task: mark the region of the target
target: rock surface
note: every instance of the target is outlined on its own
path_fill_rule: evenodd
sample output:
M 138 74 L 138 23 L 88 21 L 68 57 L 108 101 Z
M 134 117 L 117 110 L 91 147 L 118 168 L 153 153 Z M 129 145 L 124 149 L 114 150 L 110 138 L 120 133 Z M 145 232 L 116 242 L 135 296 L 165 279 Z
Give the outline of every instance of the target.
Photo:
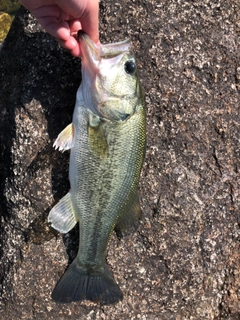
M 100 23 L 101 41 L 105 43 L 121 40 L 128 36 L 132 39 L 137 56 L 140 75 L 145 92 L 147 107 L 147 131 L 148 139 L 146 157 L 140 184 L 140 196 L 145 215 L 137 231 L 128 233 L 121 241 L 113 234 L 110 242 L 107 260 L 124 294 L 123 301 L 113 306 L 101 306 L 88 302 L 63 305 L 54 303 L 50 296 L 52 289 L 75 254 L 78 241 L 76 229 L 63 237 L 49 228 L 46 218 L 50 209 L 68 190 L 68 155 L 53 150 L 52 144 L 57 135 L 71 120 L 75 99 L 75 94 L 80 82 L 80 62 L 58 46 L 55 40 L 41 30 L 33 18 L 24 9 L 20 10 L 0 51 L 0 206 L 1 220 L 0 249 L 1 319 L 162 319 L 227 319 L 236 320 L 240 318 L 240 248 L 239 244 L 240 228 L 240 62 L 240 6 L 238 0 L 168 1 L 142 0 L 114 2 L 107 0 L 101 3 Z

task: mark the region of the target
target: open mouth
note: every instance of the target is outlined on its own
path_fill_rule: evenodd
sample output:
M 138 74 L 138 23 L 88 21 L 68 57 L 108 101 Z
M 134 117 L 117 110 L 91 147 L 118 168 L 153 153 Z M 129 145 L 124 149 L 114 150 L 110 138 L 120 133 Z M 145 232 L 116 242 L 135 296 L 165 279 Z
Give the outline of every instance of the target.
M 112 43 L 103 45 L 103 44 L 98 45 L 93 42 L 88 36 L 88 35 L 81 30 L 79 30 L 78 34 L 78 38 L 80 42 L 82 53 L 82 58 L 87 58 L 89 63 L 90 58 L 94 63 L 95 65 L 98 61 L 99 63 L 101 59 L 108 59 L 113 58 L 119 55 L 129 51 L 131 46 L 131 42 L 129 38 L 120 42 Z

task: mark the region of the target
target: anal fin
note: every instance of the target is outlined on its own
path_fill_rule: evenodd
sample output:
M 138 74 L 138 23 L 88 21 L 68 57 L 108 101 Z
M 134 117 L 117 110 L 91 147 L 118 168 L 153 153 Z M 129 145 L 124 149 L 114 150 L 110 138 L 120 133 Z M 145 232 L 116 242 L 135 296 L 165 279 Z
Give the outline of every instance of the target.
M 70 193 L 67 193 L 51 210 L 48 217 L 48 222 L 51 223 L 51 226 L 58 231 L 62 233 L 66 233 L 68 232 L 76 225 L 77 221 L 72 204 L 71 197 Z

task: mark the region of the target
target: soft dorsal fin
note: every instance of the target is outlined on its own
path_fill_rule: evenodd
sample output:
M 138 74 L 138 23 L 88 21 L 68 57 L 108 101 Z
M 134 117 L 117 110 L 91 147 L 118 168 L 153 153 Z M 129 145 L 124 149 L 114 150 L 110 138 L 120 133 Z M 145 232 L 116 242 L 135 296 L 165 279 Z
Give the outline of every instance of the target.
M 136 227 L 138 222 L 142 216 L 143 214 L 140 206 L 138 193 L 136 193 L 129 201 L 128 205 L 126 207 L 125 211 L 120 217 L 115 227 L 115 230 L 118 235 L 121 235 L 122 231 L 123 231 L 129 226 L 131 226 Z

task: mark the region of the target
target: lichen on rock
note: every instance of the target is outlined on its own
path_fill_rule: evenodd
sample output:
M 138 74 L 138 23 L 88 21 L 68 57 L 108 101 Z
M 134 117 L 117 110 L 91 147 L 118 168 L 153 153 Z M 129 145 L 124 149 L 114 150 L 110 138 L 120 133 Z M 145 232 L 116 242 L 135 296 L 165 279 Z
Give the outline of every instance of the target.
M 2 42 L 6 36 L 10 28 L 12 20 L 11 16 L 9 14 L 2 12 L 0 12 L 0 42 Z

